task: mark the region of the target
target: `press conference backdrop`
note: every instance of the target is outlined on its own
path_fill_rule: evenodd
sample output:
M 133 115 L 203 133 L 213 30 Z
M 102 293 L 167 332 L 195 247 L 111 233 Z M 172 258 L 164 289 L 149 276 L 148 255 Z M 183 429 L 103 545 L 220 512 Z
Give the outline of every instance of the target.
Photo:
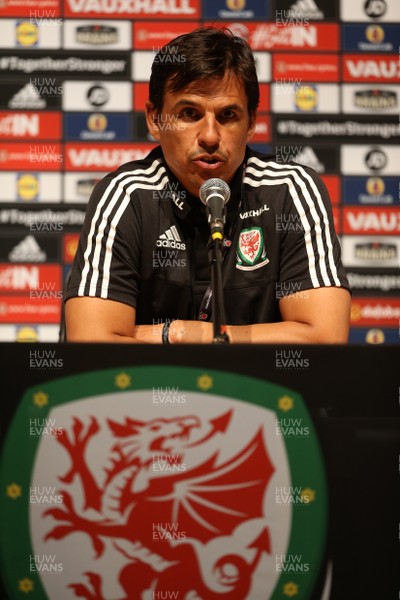
M 96 181 L 122 163 L 143 157 L 156 145 L 147 132 L 143 111 L 151 65 L 157 50 L 174 37 L 205 24 L 226 25 L 236 34 L 247 39 L 255 52 L 261 89 L 260 111 L 252 146 L 258 150 L 276 153 L 278 162 L 293 160 L 313 167 L 321 176 L 330 193 L 345 264 L 353 291 L 351 343 L 399 344 L 400 290 L 399 110 L 400 102 L 400 4 L 398 0 L 171 0 L 6 0 L 0 3 L 0 142 L 0 341 L 30 340 L 54 342 L 58 337 L 63 279 L 72 262 L 90 193 Z

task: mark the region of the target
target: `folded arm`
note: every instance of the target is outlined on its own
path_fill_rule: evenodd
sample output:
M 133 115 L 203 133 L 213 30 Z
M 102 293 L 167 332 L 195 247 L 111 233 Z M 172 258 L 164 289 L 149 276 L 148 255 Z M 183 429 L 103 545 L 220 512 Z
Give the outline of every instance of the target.
M 231 343 L 283 343 L 318 344 L 347 343 L 350 319 L 350 294 L 345 288 L 326 287 L 307 290 L 291 294 L 280 300 L 280 309 L 283 322 L 236 326 L 226 326 Z M 74 342 L 161 343 L 162 324 L 146 325 L 135 325 L 136 309 L 126 304 L 98 298 L 83 297 L 67 300 L 66 308 L 67 340 Z M 211 343 L 213 338 L 213 324 L 196 321 L 175 320 L 171 322 L 169 335 L 170 343 Z

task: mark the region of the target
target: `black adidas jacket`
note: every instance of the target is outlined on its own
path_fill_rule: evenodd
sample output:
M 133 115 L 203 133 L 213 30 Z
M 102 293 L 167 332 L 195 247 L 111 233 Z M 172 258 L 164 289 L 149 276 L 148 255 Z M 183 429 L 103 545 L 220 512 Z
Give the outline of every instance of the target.
M 89 296 L 112 299 L 136 307 L 136 323 L 149 324 L 172 319 L 196 319 L 199 315 L 199 307 L 210 278 L 207 256 L 208 226 L 203 206 L 198 198 L 190 197 L 167 167 L 159 146 L 142 160 L 124 164 L 97 184 L 90 198 L 66 297 Z M 227 206 L 226 251 L 222 268 L 225 305 L 227 324 L 236 325 L 280 321 L 279 300 L 284 295 L 324 286 L 349 287 L 340 256 L 340 248 L 334 228 L 330 202 L 326 188 L 313 170 L 302 165 L 278 163 L 273 156 L 259 153 L 247 148 L 243 169 L 239 168 L 231 187 L 231 198 Z

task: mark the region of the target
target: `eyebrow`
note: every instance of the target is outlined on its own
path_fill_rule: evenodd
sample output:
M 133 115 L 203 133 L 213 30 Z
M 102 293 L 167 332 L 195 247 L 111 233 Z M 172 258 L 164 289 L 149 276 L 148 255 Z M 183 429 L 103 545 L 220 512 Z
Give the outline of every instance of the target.
M 184 98 L 179 100 L 173 105 L 172 109 L 174 110 L 182 106 L 187 106 L 198 107 L 200 103 L 187 99 Z M 242 113 L 244 110 L 239 104 L 233 103 L 222 107 L 222 110 L 235 110 Z

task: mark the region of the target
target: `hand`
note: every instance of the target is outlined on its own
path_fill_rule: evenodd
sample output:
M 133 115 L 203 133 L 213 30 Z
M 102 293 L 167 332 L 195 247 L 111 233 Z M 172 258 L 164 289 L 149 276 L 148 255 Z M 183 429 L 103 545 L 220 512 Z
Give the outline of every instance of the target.
M 182 320 L 173 320 L 170 325 L 169 334 L 169 340 L 171 344 L 182 344 L 186 343 L 201 344 L 211 344 L 213 337 L 213 324 L 209 322 Z

